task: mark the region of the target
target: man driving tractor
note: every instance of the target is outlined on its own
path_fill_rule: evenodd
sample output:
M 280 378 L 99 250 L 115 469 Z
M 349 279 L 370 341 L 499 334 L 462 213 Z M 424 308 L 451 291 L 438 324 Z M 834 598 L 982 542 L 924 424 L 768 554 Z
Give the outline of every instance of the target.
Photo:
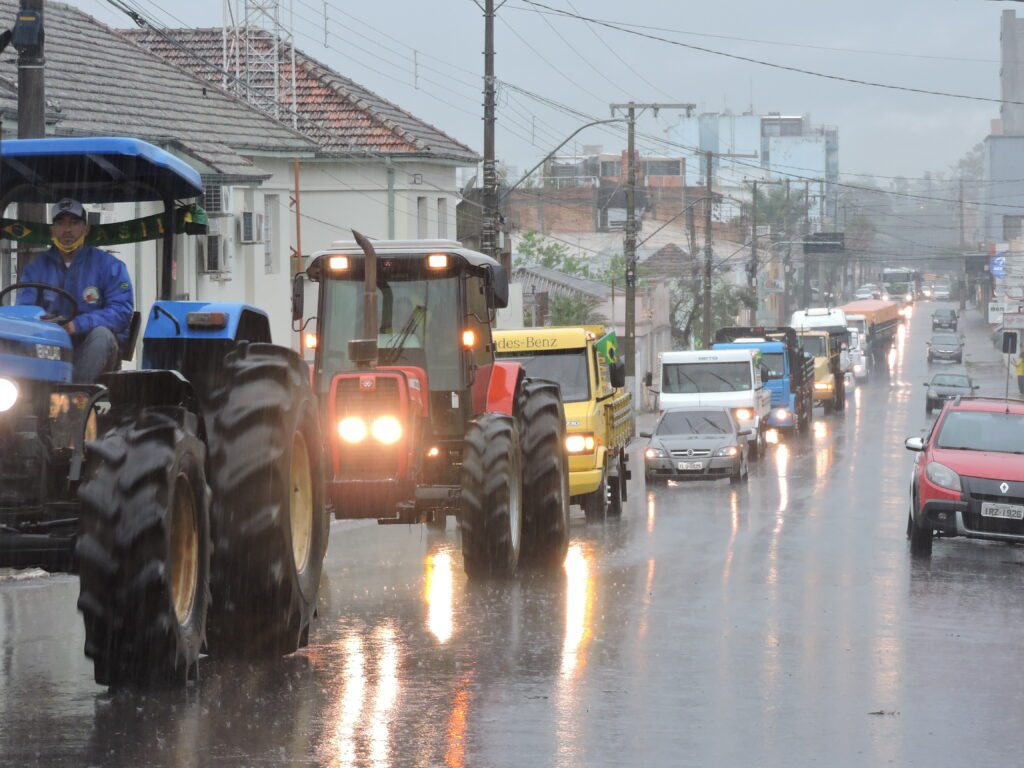
M 27 265 L 21 279 L 25 282 L 41 283 L 63 289 L 76 298 L 77 314 L 63 326 L 73 340 L 73 378 L 76 383 L 91 384 L 102 374 L 116 369 L 119 362 L 119 343 L 127 338 L 134 307 L 131 282 L 125 265 L 109 252 L 85 243 L 90 230 L 83 205 L 77 200 L 66 198 L 56 203 L 51 210 L 51 233 L 53 245 Z M 17 304 L 43 306 L 52 316 L 70 316 L 67 299 L 55 293 L 33 289 L 20 289 L 18 293 Z

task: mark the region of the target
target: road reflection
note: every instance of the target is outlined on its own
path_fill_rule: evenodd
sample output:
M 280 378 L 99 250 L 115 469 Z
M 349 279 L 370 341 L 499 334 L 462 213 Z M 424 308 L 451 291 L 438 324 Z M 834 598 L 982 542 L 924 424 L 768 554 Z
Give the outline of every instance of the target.
M 374 766 L 389 766 L 391 729 L 391 711 L 397 699 L 399 686 L 398 671 L 398 645 L 394 628 L 389 623 L 378 627 L 374 634 L 375 644 L 374 650 L 377 655 L 377 677 L 370 733 L 370 758 Z
M 426 559 L 424 598 L 428 606 L 427 621 L 427 628 L 443 646 L 451 639 L 454 629 L 453 597 L 454 591 L 454 563 L 451 553 L 445 549 L 431 554 Z
M 336 716 L 336 723 L 332 747 L 332 755 L 331 764 L 343 768 L 357 765 L 356 728 L 361 718 L 364 706 L 366 689 L 365 658 L 362 639 L 354 630 L 343 641 L 343 665 L 341 695 Z
M 469 704 L 469 694 L 468 679 L 464 679 L 459 685 L 456 691 L 451 711 L 448 718 L 447 729 L 447 747 L 445 755 L 445 765 L 449 768 L 464 768 L 465 764 L 467 728 Z
M 588 558 L 581 544 L 572 544 L 569 549 L 564 566 L 567 580 L 565 634 L 562 653 L 561 672 L 563 678 L 571 677 L 585 665 L 585 650 L 591 636 L 590 620 L 592 609 L 594 586 L 591 568 L 592 552 Z
M 656 518 L 655 495 L 653 491 L 649 491 L 647 499 L 647 533 L 653 533 Z

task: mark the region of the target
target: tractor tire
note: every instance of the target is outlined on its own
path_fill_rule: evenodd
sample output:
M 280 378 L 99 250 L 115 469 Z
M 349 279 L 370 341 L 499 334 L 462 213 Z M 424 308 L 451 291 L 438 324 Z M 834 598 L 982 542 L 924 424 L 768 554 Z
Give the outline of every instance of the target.
M 565 447 L 566 421 L 558 385 L 548 381 L 525 379 L 522 385 L 518 405 L 518 413 L 522 459 L 523 514 L 522 563 L 544 570 L 562 569 L 568 550 L 569 536 L 569 511 L 568 460 Z
M 206 448 L 198 437 L 198 417 L 183 408 L 150 408 L 113 415 L 115 422 L 101 438 L 86 445 L 86 469 L 78 493 L 81 505 L 81 532 L 76 545 L 80 583 L 79 607 L 85 624 L 85 655 L 93 660 L 95 681 L 102 685 L 181 685 L 196 677 L 197 663 L 204 642 L 210 594 L 209 583 L 211 549 L 209 519 L 210 493 L 205 474 Z
M 522 543 L 523 525 L 523 474 L 519 432 L 514 418 L 504 414 L 486 412 L 471 422 L 466 434 L 461 472 L 461 499 L 463 508 L 459 520 L 465 573 L 472 579 L 513 577 L 518 565 Z
M 213 598 L 207 644 L 212 655 L 270 658 L 291 653 L 308 644 L 309 624 L 314 613 L 329 533 L 329 518 L 324 499 L 324 466 L 321 434 L 315 402 L 308 381 L 308 368 L 293 351 L 265 343 L 240 344 L 226 356 L 223 384 L 211 394 L 209 429 L 212 499 L 211 518 L 214 552 L 211 582 Z

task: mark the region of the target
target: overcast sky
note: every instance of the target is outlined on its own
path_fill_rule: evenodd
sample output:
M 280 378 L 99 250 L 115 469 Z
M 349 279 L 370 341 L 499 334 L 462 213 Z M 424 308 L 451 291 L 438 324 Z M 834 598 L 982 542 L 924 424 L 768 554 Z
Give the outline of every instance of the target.
M 839 126 L 841 172 L 918 176 L 926 170 L 944 170 L 989 132 L 989 121 L 998 115 L 998 104 L 892 91 L 792 73 L 644 39 L 570 19 L 534 14 L 522 0 L 507 0 L 496 25 L 497 77 L 591 116 L 607 117 L 609 101 L 694 101 L 703 112 L 723 110 L 810 114 L 815 122 Z M 1012 2 L 932 0 L 818 0 L 683 2 L 676 0 L 543 0 L 546 4 L 598 18 L 649 26 L 660 35 L 703 47 L 840 76 L 994 98 L 999 96 L 999 12 L 1024 5 Z M 295 32 L 298 47 L 478 150 L 482 148 L 481 100 L 475 74 L 482 73 L 483 18 L 473 0 L 378 0 L 373 3 L 327 0 L 327 49 L 324 45 L 324 0 L 294 0 Z M 585 120 L 505 89 L 500 93 L 497 156 L 525 171 Z M 168 26 L 221 26 L 223 3 L 206 0 L 131 0 L 152 19 Z M 601 144 L 610 152 L 625 147 L 621 132 L 611 127 L 581 133 L 579 143 Z M 129 20 L 103 0 L 79 0 L 80 7 L 114 26 L 130 26 Z M 661 136 L 672 116 L 644 117 L 640 131 Z M 414 48 L 419 50 L 419 88 L 414 87 Z M 284 19 L 288 17 L 289 0 L 280 0 Z M 665 149 L 645 140 L 641 149 Z

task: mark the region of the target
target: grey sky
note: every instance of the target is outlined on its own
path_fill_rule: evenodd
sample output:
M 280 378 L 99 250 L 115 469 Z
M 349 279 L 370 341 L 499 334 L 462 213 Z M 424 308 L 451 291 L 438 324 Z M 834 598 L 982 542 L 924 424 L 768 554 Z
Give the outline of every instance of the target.
M 583 23 L 529 12 L 522 0 L 509 0 L 496 23 L 497 77 L 591 115 L 608 117 L 607 103 L 626 99 L 695 102 L 703 110 L 746 110 L 752 101 L 757 112 L 810 113 L 815 122 L 839 126 L 841 172 L 918 175 L 927 170 L 944 170 L 988 132 L 990 119 L 998 115 L 998 104 L 896 92 L 784 72 L 638 38 Z M 664 0 L 544 0 L 547 4 L 595 17 L 660 27 L 664 36 L 706 47 L 828 73 L 907 86 L 998 98 L 999 13 L 1004 8 L 1024 7 L 1014 2 L 863 0 L 856 2 L 777 0 L 773 2 L 668 2 Z M 373 3 L 327 0 L 328 48 L 324 48 L 324 0 L 293 0 L 297 46 L 479 150 L 483 144 L 479 87 L 471 72 L 482 72 L 483 19 L 473 0 L 383 0 Z M 584 121 L 508 91 L 500 93 L 498 156 L 524 170 Z M 152 0 L 132 0 L 153 19 L 177 26 L 171 14 L 192 26 L 220 26 L 222 17 L 221 2 L 178 0 L 172 5 Z M 833 51 L 680 34 L 669 29 L 817 46 L 984 60 L 970 61 Z M 589 129 L 579 140 L 615 151 L 625 146 L 620 129 Z M 128 26 L 131 22 L 103 0 L 80 0 L 79 6 L 111 25 Z M 670 115 L 643 118 L 641 131 L 656 135 L 671 123 Z M 420 49 L 419 90 L 413 87 L 413 47 Z M 629 71 L 601 41 L 613 47 L 644 79 Z M 642 149 L 658 150 L 656 143 L 642 142 Z M 395 38 L 386 38 L 361 21 Z

